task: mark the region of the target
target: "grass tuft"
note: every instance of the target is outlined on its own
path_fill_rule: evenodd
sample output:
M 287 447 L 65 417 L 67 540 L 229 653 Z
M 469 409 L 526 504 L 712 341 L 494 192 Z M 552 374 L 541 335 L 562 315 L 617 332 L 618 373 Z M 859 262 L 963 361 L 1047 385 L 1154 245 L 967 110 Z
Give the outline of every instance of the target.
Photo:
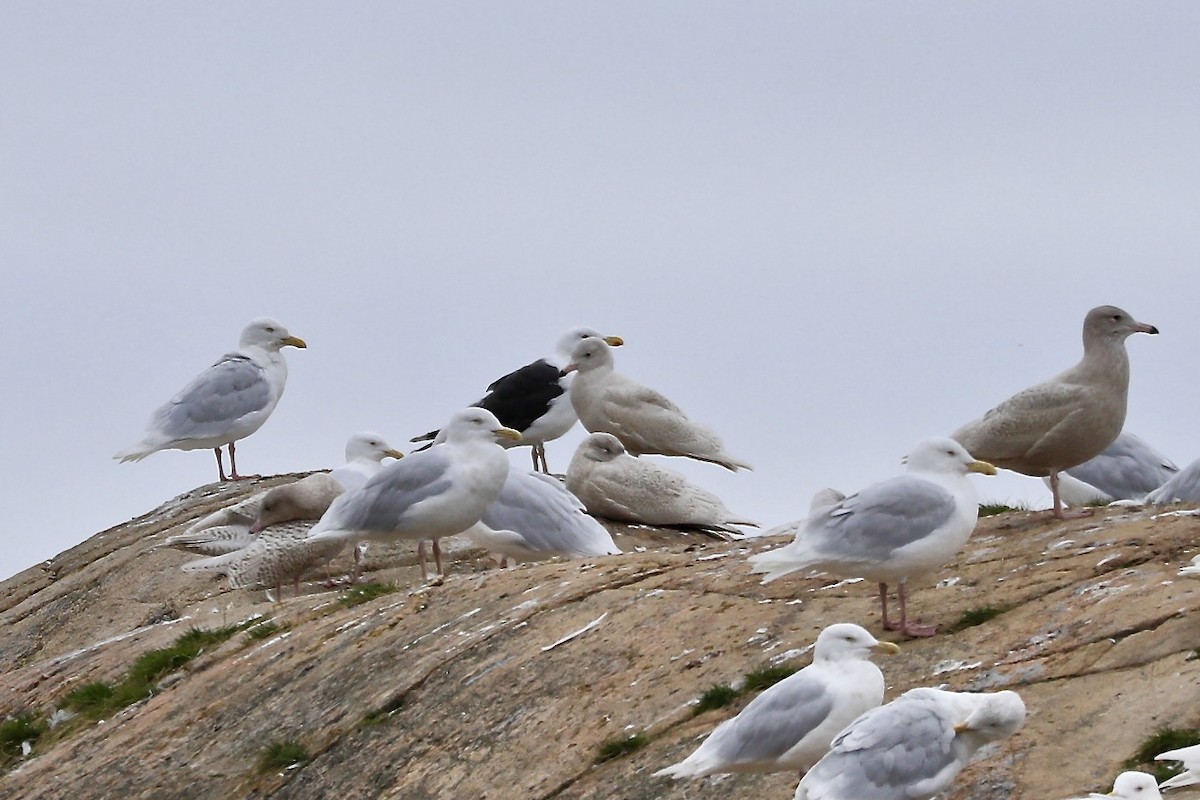
M 37 740 L 49 729 L 45 718 L 31 713 L 24 713 L 0 722 L 0 769 L 7 769 L 24 757 L 23 752 L 23 744 L 27 742 L 36 747 Z
M 370 583 L 352 587 L 339 600 L 344 607 L 353 607 L 397 591 L 397 587 L 391 584 Z
M 735 701 L 743 692 L 726 684 L 716 684 L 707 689 L 700 697 L 697 704 L 693 709 L 693 715 L 698 715 L 710 710 L 724 707 Z
M 650 740 L 642 732 L 625 737 L 617 737 L 606 740 L 600 745 L 599 751 L 594 763 L 599 764 L 615 759 L 636 751 L 646 746 Z
M 1159 783 L 1181 772 L 1181 765 L 1177 762 L 1154 761 L 1155 756 L 1161 753 L 1180 748 L 1200 744 L 1200 729 L 1183 729 L 1161 728 L 1142 743 L 1132 757 L 1126 760 L 1123 766 L 1130 769 L 1139 769 L 1152 774 Z
M 311 758 L 304 747 L 294 740 L 278 740 L 269 744 L 260 755 L 257 762 L 257 768 L 260 773 L 270 772 L 275 770 L 284 769 L 309 762 Z
M 268 620 L 252 626 L 246 630 L 246 638 L 252 641 L 262 641 L 270 638 L 277 633 L 284 629 L 284 627 L 272 621 Z
M 980 625 L 1002 614 L 1004 609 L 988 606 L 970 609 L 963 613 L 957 623 L 952 627 L 956 631 Z
M 765 666 L 750 672 L 746 674 L 742 688 L 742 692 L 761 691 L 766 689 L 798 671 L 798 667 L 787 665 L 779 665 L 777 666 Z
M 1012 512 L 1024 512 L 1030 510 L 1025 506 L 1020 504 L 1013 506 L 1003 503 L 994 502 L 980 504 L 978 516 L 982 518 Z

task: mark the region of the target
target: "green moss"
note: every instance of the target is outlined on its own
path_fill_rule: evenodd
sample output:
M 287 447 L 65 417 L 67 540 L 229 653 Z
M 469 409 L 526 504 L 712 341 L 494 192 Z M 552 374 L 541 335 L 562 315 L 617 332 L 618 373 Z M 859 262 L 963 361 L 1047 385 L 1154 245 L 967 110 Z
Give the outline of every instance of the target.
M 257 763 L 257 768 L 260 773 L 264 773 L 280 769 L 285 769 L 297 765 L 307 763 L 311 758 L 304 747 L 294 740 L 283 740 L 270 743 L 259 756 Z
M 646 746 L 650 739 L 640 732 L 626 737 L 617 737 L 604 741 L 600 746 L 599 751 L 594 763 L 603 763 L 636 751 Z
M 953 626 L 955 630 L 959 630 L 980 625 L 1003 613 L 1003 609 L 987 606 L 971 609 L 963 613 L 957 623 Z
M 979 507 L 979 517 L 987 517 L 1012 512 L 1022 512 L 1030 510 L 1026 506 L 1022 505 L 1011 506 L 1003 503 L 993 502 L 995 503 L 982 503 Z
M 1155 756 L 1161 753 L 1200 743 L 1200 729 L 1183 729 L 1161 728 L 1142 743 L 1133 756 L 1126 760 L 1123 766 L 1129 769 L 1139 769 L 1152 774 L 1159 783 L 1181 772 L 1181 766 L 1178 762 L 1164 761 L 1155 761 Z
M 397 587 L 389 584 L 371 583 L 353 587 L 339 600 L 344 607 L 352 607 L 375 599 L 397 591 Z
M 778 666 L 765 666 L 746 674 L 743 684 L 742 692 L 762 691 L 766 689 L 798 671 L 799 667 L 788 665 L 780 665 Z
M 712 686 L 702 694 L 693 710 L 693 715 L 698 715 L 712 709 L 725 707 L 737 699 L 743 693 L 726 684 L 718 684 Z
M 28 742 L 35 747 L 39 739 L 49 729 L 45 718 L 31 713 L 22 713 L 0 723 L 0 769 L 7 769 L 24 757 L 23 744 Z
M 286 628 L 268 620 L 255 624 L 247 629 L 246 635 L 249 640 L 256 641 L 262 641 L 270 638 Z

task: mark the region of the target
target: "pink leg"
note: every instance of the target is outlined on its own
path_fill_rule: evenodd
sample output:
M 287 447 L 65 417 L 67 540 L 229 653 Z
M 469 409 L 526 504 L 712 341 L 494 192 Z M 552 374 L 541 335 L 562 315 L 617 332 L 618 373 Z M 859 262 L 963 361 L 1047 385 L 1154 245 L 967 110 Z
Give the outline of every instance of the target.
M 435 538 L 432 541 L 432 545 L 438 576 L 441 577 L 444 573 L 440 547 L 439 539 Z
M 882 626 L 884 630 L 895 630 L 899 628 L 888 619 L 887 598 L 887 583 L 880 582 L 878 585 L 882 619 Z
M 429 576 L 428 574 L 425 542 L 424 538 L 418 542 L 417 552 L 423 580 L 427 580 Z
M 219 475 L 219 480 L 224 483 L 227 479 L 223 467 L 223 452 L 221 447 L 216 447 L 214 451 L 218 465 Z
M 901 581 L 898 586 L 898 594 L 900 606 L 901 621 L 900 622 L 900 630 L 909 636 L 918 637 L 928 637 L 932 636 L 936 633 L 937 625 L 923 625 L 915 623 L 909 623 L 907 620 L 906 603 L 906 581 Z
M 1059 492 L 1059 486 L 1060 482 L 1059 473 L 1056 471 L 1050 474 L 1049 479 L 1053 501 L 1053 507 L 1052 512 L 1054 517 L 1058 519 L 1064 519 L 1084 517 L 1092 515 L 1092 509 L 1088 508 L 1079 509 L 1068 512 L 1064 509 Z

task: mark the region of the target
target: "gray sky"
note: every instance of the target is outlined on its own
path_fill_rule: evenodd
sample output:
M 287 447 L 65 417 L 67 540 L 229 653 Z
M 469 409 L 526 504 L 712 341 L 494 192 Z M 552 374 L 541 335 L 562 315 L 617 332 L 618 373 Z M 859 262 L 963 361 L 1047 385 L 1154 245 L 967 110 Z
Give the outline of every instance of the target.
M 399 447 L 478 397 L 490 380 L 547 352 L 563 329 L 583 323 L 626 338 L 616 368 L 666 393 L 758 470 L 734 475 L 714 466 L 670 461 L 737 511 L 773 525 L 802 516 L 814 491 L 828 484 L 849 492 L 893 473 L 917 439 L 949 432 L 1013 392 L 1075 363 L 1086 309 L 1110 301 L 1163 331 L 1130 339 L 1133 378 L 1127 427 L 1183 465 L 1200 455 L 1195 409 L 1200 188 L 1200 7 L 1189 3 L 423 3 L 289 3 L 5 3 L 0 26 L 0 263 L 7 281 L 0 303 L 6 396 L 2 419 L 5 540 L 0 575 L 11 574 L 216 477 L 211 451 L 166 452 L 123 466 L 111 454 L 139 439 L 150 412 L 228 349 L 251 317 L 275 315 L 311 347 L 286 351 L 292 374 L 276 414 L 238 449 L 242 471 L 270 473 L 336 465 L 349 433 L 374 428 Z M 1039 480 L 1010 475 L 977 481 L 984 497 L 1046 505 L 1050 496 Z M 561 472 L 581 435 L 549 445 L 550 466 Z

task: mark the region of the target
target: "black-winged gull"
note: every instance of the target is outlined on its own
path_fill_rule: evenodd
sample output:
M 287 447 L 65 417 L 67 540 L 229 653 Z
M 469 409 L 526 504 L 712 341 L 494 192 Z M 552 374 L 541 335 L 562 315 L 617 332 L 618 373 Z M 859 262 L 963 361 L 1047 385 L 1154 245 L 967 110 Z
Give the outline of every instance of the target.
M 1066 505 L 1077 507 L 1095 503 L 1109 503 L 1119 500 L 1142 500 L 1147 494 L 1161 486 L 1179 471 L 1178 466 L 1133 434 L 1123 431 L 1103 452 L 1086 462 L 1061 472 L 1059 478 L 1059 496 Z
M 212 448 L 215 452 L 220 480 L 226 481 L 221 447 L 228 445 L 231 471 L 228 479 L 237 480 L 247 476 L 238 475 L 235 457 L 235 442 L 256 432 L 271 414 L 283 393 L 287 376 L 287 364 L 280 350 L 287 345 L 305 349 L 306 342 L 290 334 L 281 323 L 268 317 L 250 322 L 243 330 L 238 349 L 227 354 L 195 378 L 168 402 L 154 412 L 147 424 L 145 439 L 113 457 L 123 462 L 140 460 L 158 451 L 168 449 L 188 450 Z
M 1161 783 L 1161 788 L 1172 788 L 1200 784 L 1200 744 L 1197 744 L 1164 752 L 1155 756 L 1155 760 L 1182 762 L 1183 771 Z
M 787 546 L 749 557 L 755 573 L 766 573 L 764 583 L 802 569 L 821 569 L 843 577 L 864 578 L 878 582 L 883 628 L 901 630 L 910 636 L 930 636 L 937 627 L 916 624 L 907 619 L 906 589 L 908 580 L 936 569 L 952 558 L 973 532 L 978 519 L 978 498 L 969 473 L 995 474 L 995 467 L 976 459 L 952 439 L 936 438 L 920 442 L 907 457 L 907 472 L 868 487 L 795 523 L 771 530 L 767 535 L 795 532 L 795 540 Z M 900 622 L 893 625 L 887 614 L 887 583 L 898 583 Z
M 478 522 L 463 534 L 482 547 L 502 556 L 501 566 L 505 566 L 509 558 L 520 562 L 545 560 L 556 556 L 577 557 L 592 557 L 621 554 L 608 531 L 585 512 L 582 504 L 556 477 L 511 468 L 497 497 L 488 507 Z
M 1070 798 L 1072 800 L 1148 800 L 1161 800 L 1162 796 L 1159 790 L 1159 786 L 1154 776 L 1144 772 L 1136 771 L 1127 771 L 1119 774 L 1114 782 L 1112 791 L 1108 793 L 1090 793 L 1085 797 Z M 1170 782 L 1162 784 L 1165 788 Z
M 615 520 L 653 525 L 695 526 L 719 529 L 742 534 L 734 525 L 758 526 L 755 522 L 732 512 L 713 494 L 692 484 L 680 473 L 658 465 L 649 460 L 628 455 L 618 438 L 608 433 L 592 433 L 580 443 L 567 469 L 565 487 L 581 500 L 589 513 Z
M 506 446 L 527 445 L 532 447 L 533 469 L 548 473 L 544 443 L 561 437 L 576 423 L 577 417 L 567 394 L 573 376 L 563 374 L 562 369 L 569 361 L 571 352 L 576 343 L 588 337 L 599 337 L 612 346 L 621 346 L 624 340 L 617 336 L 604 336 L 592 328 L 579 326 L 569 330 L 558 339 L 553 355 L 539 359 L 497 379 L 487 389 L 487 394 L 473 405 L 491 410 L 502 424 L 521 432 L 522 440 L 516 443 L 502 443 Z M 412 442 L 441 441 L 437 430 L 412 438 Z
M 834 739 L 830 750 L 801 780 L 793 800 L 928 800 L 946 789 L 980 747 L 1012 735 L 1023 725 L 1026 706 L 1014 691 L 974 694 L 919 687 L 886 704 L 865 712 Z
M 506 454 L 498 443 L 500 439 L 519 440 L 519 432 L 501 425 L 489 410 L 473 407 L 456 413 L 444 428 L 446 442 L 387 465 L 359 489 L 339 496 L 309 535 L 309 539 L 350 541 L 375 540 L 387 541 L 432 539 L 438 572 L 443 571 L 437 539 L 460 533 L 477 522 L 502 488 L 509 466 Z
M 999 467 L 1033 476 L 1050 478 L 1054 516 L 1063 517 L 1058 483 L 1060 472 L 1085 462 L 1101 453 L 1120 434 L 1125 421 L 1129 380 L 1129 361 L 1124 340 L 1133 333 L 1158 334 L 1158 328 L 1134 320 L 1128 313 L 1114 306 L 1099 306 L 1088 311 L 1083 324 L 1084 355 L 1076 365 L 1050 379 L 1019 392 L 986 413 L 983 417 L 961 427 L 951 435 L 974 455 Z
M 570 362 L 563 372 L 578 372 L 569 390 L 571 402 L 583 426 L 591 433 L 606 432 L 615 435 L 631 455 L 656 454 L 687 457 L 720 465 L 730 470 L 751 469 L 749 465 L 727 453 L 720 438 L 708 428 L 691 420 L 681 409 L 660 393 L 615 371 L 611 349 L 605 341 L 592 337 L 579 342 L 572 351 Z
M 861 626 L 840 622 L 825 628 L 817 637 L 811 664 L 762 692 L 736 716 L 720 724 L 691 755 L 679 763 L 656 772 L 655 776 L 700 777 L 717 773 L 743 772 L 806 771 L 828 751 L 831 740 L 859 715 L 883 702 L 885 683 L 880 669 L 869 660 L 873 653 L 894 654 L 900 649 L 890 642 L 880 642 Z

